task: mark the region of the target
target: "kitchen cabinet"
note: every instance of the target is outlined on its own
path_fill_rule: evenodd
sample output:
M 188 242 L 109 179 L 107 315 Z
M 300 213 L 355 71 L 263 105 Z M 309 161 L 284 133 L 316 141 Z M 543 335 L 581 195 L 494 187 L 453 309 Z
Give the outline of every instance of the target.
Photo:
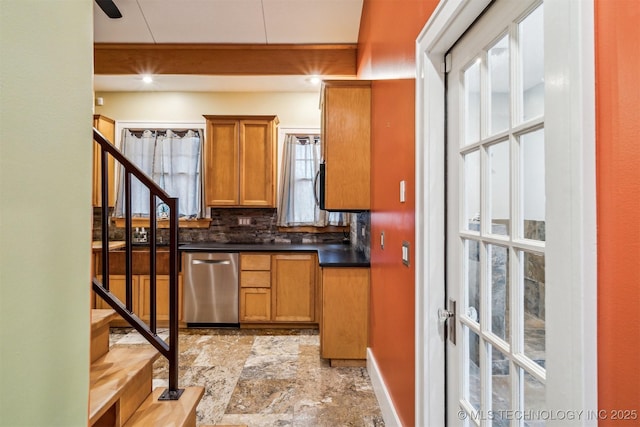
M 126 275 L 112 274 L 109 277 L 109 290 L 114 295 L 124 304 L 126 304 Z M 140 281 L 138 275 L 134 275 L 132 278 L 132 311 L 137 314 L 140 314 L 139 307 Z M 111 307 L 103 299 L 98 296 L 95 296 L 95 308 L 100 309 L 110 309 Z M 111 322 L 111 326 L 122 327 L 130 325 L 121 317 L 119 316 Z M 97 278 L 102 281 L 102 277 L 100 274 Z
M 323 81 L 321 96 L 321 130 L 322 156 L 324 163 L 324 203 L 321 208 L 333 211 L 357 211 L 370 209 L 371 117 L 371 81 L 354 80 L 352 81 Z
M 277 130 L 278 120 L 277 116 L 215 116 L 205 115 L 207 122 L 207 129 L 203 160 L 205 175 L 205 192 L 206 204 L 211 207 L 275 207 L 276 203 L 277 139 Z
M 132 311 L 145 322 L 150 322 L 150 275 L 132 275 L 132 288 L 133 294 L 132 307 Z M 156 275 L 156 298 L 157 322 L 158 326 L 166 327 L 169 323 L 169 275 Z M 125 290 L 126 282 L 126 275 L 121 275 L 111 274 L 109 284 L 110 290 L 124 305 L 126 294 Z M 183 319 L 182 312 L 183 290 L 182 275 L 178 275 L 179 321 L 181 324 Z M 97 295 L 95 304 L 96 308 L 112 308 L 103 300 Z M 110 324 L 113 326 L 130 326 L 120 317 L 119 317 Z
M 315 254 L 307 253 L 280 253 L 268 254 L 240 253 L 240 323 L 251 323 L 286 324 L 303 324 L 307 325 L 316 321 L 315 315 L 316 311 L 315 304 L 317 259 Z
M 315 285 L 316 281 L 315 274 L 317 263 L 314 254 L 280 254 L 272 256 L 272 319 L 277 322 L 313 322 L 315 318 L 314 304 L 315 300 Z
M 159 325 L 168 326 L 169 322 L 169 275 L 156 275 L 156 318 Z M 138 280 L 139 284 L 139 295 L 138 299 L 139 303 L 138 312 L 139 317 L 146 322 L 150 322 L 150 309 L 151 305 L 150 286 L 151 276 L 147 275 L 140 275 Z M 183 288 L 182 275 L 178 274 L 178 318 L 180 323 L 183 318 L 183 303 Z
M 240 289 L 239 318 L 240 322 L 267 322 L 271 320 L 271 255 L 267 254 L 262 254 L 240 253 Z
M 97 143 L 93 141 L 93 183 L 92 202 L 93 206 L 98 207 L 102 205 L 102 198 L 101 175 L 102 166 L 101 161 L 101 151 Z M 94 115 L 93 125 L 106 139 L 115 144 L 115 121 L 103 115 Z M 114 162 L 113 156 L 108 155 L 108 162 L 109 192 L 108 199 L 109 207 L 115 206 L 115 185 Z
M 148 249 L 135 249 L 132 254 L 132 289 L 133 293 L 132 310 L 139 317 L 146 322 L 150 322 L 150 288 L 149 261 L 150 253 Z M 157 264 L 156 277 L 156 304 L 158 326 L 168 326 L 169 318 L 169 276 L 168 271 L 169 251 L 158 251 L 156 259 Z M 121 249 L 109 252 L 110 290 L 120 301 L 125 302 L 126 268 L 125 262 L 126 252 Z M 183 287 L 182 274 L 178 273 L 179 322 L 183 325 Z M 102 266 L 101 251 L 94 251 L 94 270 L 101 281 L 102 275 Z M 111 308 L 100 297 L 95 296 L 95 308 Z M 130 326 L 120 317 L 113 322 L 111 326 Z
M 369 268 L 321 268 L 321 292 L 322 304 L 320 324 L 321 357 L 331 360 L 331 366 L 350 365 L 359 365 L 365 363 L 368 339 L 369 298 Z
M 267 322 L 271 320 L 271 290 L 263 288 L 240 288 L 240 322 Z

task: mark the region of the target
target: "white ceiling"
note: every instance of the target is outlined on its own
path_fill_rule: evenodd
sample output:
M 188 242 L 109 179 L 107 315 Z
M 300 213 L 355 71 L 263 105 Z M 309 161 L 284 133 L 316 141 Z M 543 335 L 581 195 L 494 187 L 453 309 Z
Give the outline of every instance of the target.
M 120 19 L 109 19 L 94 2 L 94 42 L 99 43 L 204 43 L 222 44 L 235 43 L 258 44 L 352 44 L 357 43 L 363 0 L 114 0 L 123 15 Z M 143 86 L 140 76 L 123 76 L 95 75 L 94 86 L 96 91 L 122 91 L 143 90 L 166 91 L 317 91 L 317 88 L 307 82 L 308 76 L 261 76 L 233 77 L 211 76 L 154 76 L 154 83 Z

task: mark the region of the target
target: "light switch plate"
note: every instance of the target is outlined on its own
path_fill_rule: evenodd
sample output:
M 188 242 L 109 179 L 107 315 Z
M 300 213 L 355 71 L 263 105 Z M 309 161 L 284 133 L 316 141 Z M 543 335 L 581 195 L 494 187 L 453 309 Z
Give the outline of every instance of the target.
M 406 182 L 405 180 L 401 180 L 400 183 L 400 202 L 403 203 L 406 201 Z
M 383 230 L 380 234 L 380 243 L 381 249 L 384 249 L 384 244 L 385 234 Z

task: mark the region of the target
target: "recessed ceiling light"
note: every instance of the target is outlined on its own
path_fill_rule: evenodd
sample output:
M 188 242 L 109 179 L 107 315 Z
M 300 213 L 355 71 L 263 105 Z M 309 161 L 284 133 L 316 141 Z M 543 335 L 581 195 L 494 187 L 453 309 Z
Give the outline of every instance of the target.
M 147 75 L 144 75 L 142 79 L 143 82 L 148 84 L 153 82 L 153 78 L 151 76 Z
M 310 83 L 314 85 L 315 85 L 319 84 L 321 80 L 319 76 L 311 76 L 306 80 Z

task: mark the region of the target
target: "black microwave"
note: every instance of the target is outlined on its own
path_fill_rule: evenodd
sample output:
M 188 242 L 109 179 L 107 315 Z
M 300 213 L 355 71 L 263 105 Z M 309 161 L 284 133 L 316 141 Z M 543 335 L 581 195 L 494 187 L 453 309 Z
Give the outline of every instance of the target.
M 314 185 L 314 193 L 316 204 L 321 210 L 325 210 L 325 163 L 321 162 L 319 166 L 319 170 L 316 174 Z

